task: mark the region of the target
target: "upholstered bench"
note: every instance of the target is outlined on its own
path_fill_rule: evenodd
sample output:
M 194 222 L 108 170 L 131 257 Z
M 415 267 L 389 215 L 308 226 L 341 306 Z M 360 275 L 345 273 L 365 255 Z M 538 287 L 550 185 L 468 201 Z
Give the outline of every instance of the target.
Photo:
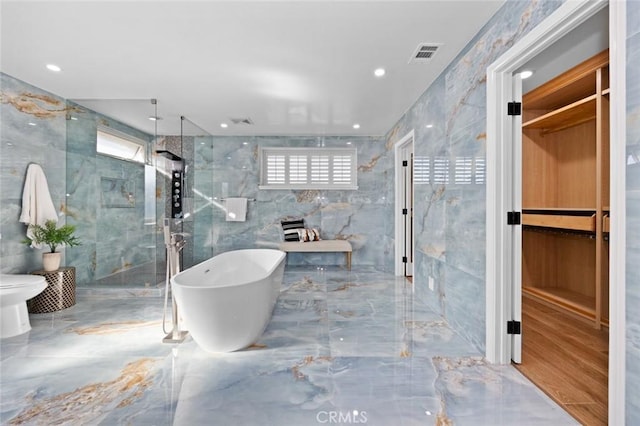
M 352 247 L 348 240 L 320 240 L 318 241 L 301 242 L 299 241 L 285 241 L 280 244 L 279 249 L 286 252 L 344 252 L 346 255 L 346 263 L 347 269 L 351 270 L 351 263 Z

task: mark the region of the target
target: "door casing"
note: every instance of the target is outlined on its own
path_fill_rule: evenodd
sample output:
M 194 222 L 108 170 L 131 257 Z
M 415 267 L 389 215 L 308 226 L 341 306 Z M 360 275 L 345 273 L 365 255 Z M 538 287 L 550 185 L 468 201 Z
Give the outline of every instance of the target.
M 625 418 L 625 198 L 626 87 L 625 82 L 626 50 L 626 1 L 593 1 L 566 1 L 551 15 L 516 43 L 487 69 L 487 117 L 486 264 L 486 357 L 490 362 L 505 364 L 511 362 L 512 340 L 507 333 L 507 321 L 511 319 L 513 304 L 512 284 L 514 235 L 513 227 L 506 224 L 506 213 L 517 207 L 511 188 L 513 178 L 509 163 L 513 125 L 507 114 L 507 103 L 513 99 L 513 73 L 531 59 L 603 8 L 609 5 L 610 83 L 610 142 L 611 175 L 610 180 L 610 202 L 612 214 L 610 236 L 610 328 L 609 351 L 609 424 L 624 424 Z
M 405 249 L 405 229 L 404 218 L 402 212 L 403 199 L 406 189 L 403 184 L 404 174 L 404 170 L 402 164 L 404 150 L 409 149 L 413 152 L 415 130 L 412 130 L 394 144 L 395 166 L 395 202 L 394 206 L 395 210 L 395 269 L 395 276 L 403 276 L 405 273 L 402 259 Z M 410 241 L 415 242 L 414 237 Z M 411 204 L 413 207 L 413 199 Z

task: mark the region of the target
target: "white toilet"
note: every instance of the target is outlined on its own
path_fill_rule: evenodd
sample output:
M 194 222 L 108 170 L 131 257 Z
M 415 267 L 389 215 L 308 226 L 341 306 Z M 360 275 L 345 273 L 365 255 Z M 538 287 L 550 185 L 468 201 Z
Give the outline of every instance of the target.
M 16 336 L 25 333 L 31 329 L 26 302 L 27 300 L 32 298 L 41 293 L 47 286 L 44 276 L 32 275 L 20 275 L 0 274 L 0 338 L 4 338 Z

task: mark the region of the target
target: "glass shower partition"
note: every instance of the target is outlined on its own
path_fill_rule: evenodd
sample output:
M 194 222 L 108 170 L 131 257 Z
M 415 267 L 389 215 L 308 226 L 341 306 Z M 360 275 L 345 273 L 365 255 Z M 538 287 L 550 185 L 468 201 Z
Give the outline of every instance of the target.
M 67 180 L 65 212 L 69 224 L 75 225 L 82 245 L 65 250 L 67 263 L 76 267 L 78 288 L 144 290 L 145 294 L 154 289 L 160 293 L 165 271 L 158 264 L 158 260 L 164 261 L 164 251 L 159 255 L 156 242 L 159 235 L 156 210 L 156 184 L 155 157 L 157 104 L 153 99 L 141 100 L 79 100 L 69 101 L 67 119 Z
M 212 212 L 205 207 L 206 203 L 210 203 L 209 198 L 195 183 L 200 172 L 199 167 L 201 161 L 200 156 L 204 147 L 211 147 L 212 141 L 212 135 L 185 116 L 179 116 L 165 121 L 159 131 L 156 146 L 156 151 L 161 153 L 157 158 L 157 174 L 158 188 L 157 211 L 158 223 L 162 223 L 165 218 L 169 218 L 171 231 L 185 234 L 187 243 L 181 253 L 181 266 L 185 269 L 203 260 L 203 250 L 210 254 L 205 258 L 210 257 L 211 246 L 206 247 L 206 242 L 202 243 L 202 230 L 198 228 L 199 222 L 195 220 Z M 175 176 L 172 178 L 176 171 L 181 171 L 181 196 L 177 199 Z M 164 249 L 163 241 L 157 240 L 157 253 Z

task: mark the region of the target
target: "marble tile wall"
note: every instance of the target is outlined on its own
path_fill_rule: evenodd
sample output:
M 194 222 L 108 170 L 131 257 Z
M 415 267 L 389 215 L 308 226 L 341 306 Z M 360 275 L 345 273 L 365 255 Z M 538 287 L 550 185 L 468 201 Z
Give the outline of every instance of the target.
M 627 228 L 626 235 L 626 283 L 627 345 L 626 360 L 627 364 L 626 383 L 626 424 L 640 424 L 640 401 L 638 397 L 640 393 L 640 309 L 640 272 L 637 266 L 640 262 L 640 241 L 638 237 L 640 233 L 640 163 L 637 162 L 640 155 L 640 1 L 628 1 L 627 6 L 627 61 L 626 76 L 627 91 L 626 95 L 627 103 L 627 156 L 636 159 L 628 162 L 626 173 L 627 182 L 626 211 Z
M 393 263 L 393 152 L 382 137 L 284 137 L 211 137 L 195 139 L 195 160 L 194 203 L 194 261 L 199 262 L 221 252 L 236 249 L 256 247 L 276 247 L 282 240 L 281 220 L 287 218 L 304 218 L 307 227 L 319 227 L 323 239 L 348 239 L 354 248 L 353 265 L 372 265 L 382 270 L 391 270 Z M 358 157 L 358 191 L 303 191 L 259 190 L 258 150 L 260 146 L 283 147 L 356 147 Z M 243 222 L 226 222 L 220 198 L 238 196 L 256 199 L 249 202 L 247 220 Z M 298 254 L 289 254 L 289 264 L 344 264 L 344 255 L 331 253 L 317 254 L 310 253 Z
M 486 68 L 517 41 L 561 5 L 562 1 L 510 1 L 499 11 L 387 134 L 387 144 L 392 145 L 413 129 L 415 133 L 415 158 L 430 162 L 432 173 L 429 181 L 415 182 L 415 232 L 416 250 L 414 268 L 416 287 L 419 299 L 439 312 L 461 333 L 481 349 L 485 348 L 485 216 L 486 206 L 485 195 L 486 83 Z M 467 164 L 472 168 L 470 175 L 460 171 Z M 429 276 L 434 279 L 434 291 L 428 289 Z M 438 166 L 444 167 L 445 172 L 435 172 Z
M 66 178 L 66 119 L 67 107 L 64 99 L 54 95 L 4 74 L 0 73 L 0 198 L 0 268 L 3 273 L 25 273 L 42 268 L 41 250 L 32 249 L 20 242 L 25 238 L 26 226 L 18 221 L 21 211 L 22 196 L 27 167 L 31 163 L 38 163 L 44 170 L 53 202 L 59 213 L 59 223 L 65 223 L 64 211 Z

